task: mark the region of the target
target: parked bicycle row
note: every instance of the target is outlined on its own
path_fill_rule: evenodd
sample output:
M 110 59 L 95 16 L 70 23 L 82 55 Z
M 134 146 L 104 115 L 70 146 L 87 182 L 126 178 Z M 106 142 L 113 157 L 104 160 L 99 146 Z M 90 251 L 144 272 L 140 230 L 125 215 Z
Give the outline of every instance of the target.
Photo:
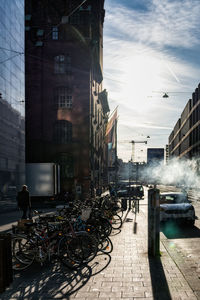
M 74 269 L 80 268 L 84 264 L 86 264 L 93 260 L 98 253 L 111 253 L 113 249 L 113 245 L 109 236 L 114 230 L 122 228 L 122 216 L 123 212 L 120 202 L 116 198 L 106 197 L 98 198 L 92 201 L 70 203 L 66 206 L 58 206 L 57 210 L 54 214 L 42 216 L 40 212 L 34 211 L 34 213 L 38 217 L 33 221 L 24 221 L 22 227 L 17 226 L 13 227 L 12 246 L 13 270 L 22 270 L 26 269 L 36 262 L 42 266 L 45 262 L 58 260 L 63 264 L 69 268 Z

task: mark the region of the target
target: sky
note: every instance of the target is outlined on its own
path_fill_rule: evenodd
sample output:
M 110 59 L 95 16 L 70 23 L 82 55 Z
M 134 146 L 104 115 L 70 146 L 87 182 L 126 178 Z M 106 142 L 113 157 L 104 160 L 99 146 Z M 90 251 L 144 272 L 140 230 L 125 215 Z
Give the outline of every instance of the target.
M 104 76 L 104 87 L 108 93 L 108 99 L 111 113 L 118 105 L 118 157 L 126 161 L 131 160 L 132 148 L 130 141 L 137 141 L 142 142 L 135 144 L 135 160 L 140 161 L 146 161 L 146 148 L 159 147 L 165 147 L 168 142 L 168 138 L 184 108 L 200 81 L 200 57 L 199 53 L 200 41 L 200 0 L 105 0 L 104 43 L 104 64 L 103 68 Z M 164 93 L 168 93 L 168 98 L 162 98 Z M 147 144 L 142 143 L 147 140 Z

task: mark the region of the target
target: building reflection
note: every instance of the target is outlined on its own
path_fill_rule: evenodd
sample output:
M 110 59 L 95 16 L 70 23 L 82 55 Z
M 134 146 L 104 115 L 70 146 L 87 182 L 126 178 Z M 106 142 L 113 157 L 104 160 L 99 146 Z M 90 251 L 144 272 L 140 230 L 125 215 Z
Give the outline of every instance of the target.
M 25 155 L 24 138 L 25 135 L 24 130 L 24 50 L 24 1 L 18 0 L 20 1 L 0 1 L 0 73 L 0 155 L 0 187 L 1 197 L 14 197 L 16 192 L 24 181 L 24 159 Z

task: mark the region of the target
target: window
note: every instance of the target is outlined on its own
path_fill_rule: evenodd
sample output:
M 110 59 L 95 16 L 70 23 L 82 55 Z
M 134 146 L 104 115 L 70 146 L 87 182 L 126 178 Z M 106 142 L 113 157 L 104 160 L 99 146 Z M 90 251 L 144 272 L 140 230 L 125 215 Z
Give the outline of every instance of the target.
M 54 57 L 54 72 L 57 74 L 64 74 L 68 73 L 71 69 L 71 57 L 68 55 L 64 56 L 66 55 L 59 55 Z
M 54 40 L 58 40 L 58 27 L 53 27 L 52 30 L 52 39 Z
M 74 176 L 74 159 L 72 154 L 66 153 L 58 153 L 55 158 L 55 160 L 60 166 L 60 173 L 61 177 L 66 179 L 73 178 Z
M 65 144 L 71 142 L 72 142 L 72 123 L 68 121 L 64 120 L 58 120 L 60 121 L 56 121 L 54 128 L 54 140 L 56 143 Z
M 65 56 L 63 55 L 59 55 L 55 57 L 54 60 L 54 71 L 56 74 L 60 74 L 65 73 Z
M 39 47 L 43 46 L 43 42 L 41 41 L 37 41 L 35 44 L 35 46 Z
M 54 98 L 56 107 L 59 108 L 68 108 L 68 109 L 72 108 L 72 94 L 71 89 L 64 87 L 60 87 L 55 90 L 55 94 Z
M 42 29 L 38 29 L 36 33 L 37 36 L 43 36 L 44 34 L 44 30 Z

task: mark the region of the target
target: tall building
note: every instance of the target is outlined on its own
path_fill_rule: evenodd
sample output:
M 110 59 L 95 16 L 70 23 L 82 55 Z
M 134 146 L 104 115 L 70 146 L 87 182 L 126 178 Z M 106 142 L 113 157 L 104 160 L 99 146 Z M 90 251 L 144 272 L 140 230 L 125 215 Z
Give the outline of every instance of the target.
M 104 0 L 55 0 L 26 0 L 25 5 L 25 31 L 26 83 L 26 162 L 30 163 L 45 162 L 54 162 L 59 164 L 61 168 L 61 191 L 73 189 L 83 193 L 88 192 L 91 187 L 98 187 L 102 185 L 105 178 L 107 160 L 106 155 L 105 133 L 109 109 L 106 90 L 103 89 L 103 78 L 102 74 L 103 62 L 103 42 Z
M 189 99 L 182 113 L 169 137 L 169 156 L 172 157 L 188 157 L 186 158 L 199 157 L 200 155 L 200 101 L 199 97 L 200 93 L 200 83 L 192 95 L 192 99 Z
M 24 174 L 24 161 L 25 157 L 24 142 L 24 100 L 25 102 L 24 93 L 24 0 L 13 0 L 11 1 L 0 1 L 0 129 L 0 192 L 2 197 L 8 194 L 10 190 L 18 189 L 25 179 Z

